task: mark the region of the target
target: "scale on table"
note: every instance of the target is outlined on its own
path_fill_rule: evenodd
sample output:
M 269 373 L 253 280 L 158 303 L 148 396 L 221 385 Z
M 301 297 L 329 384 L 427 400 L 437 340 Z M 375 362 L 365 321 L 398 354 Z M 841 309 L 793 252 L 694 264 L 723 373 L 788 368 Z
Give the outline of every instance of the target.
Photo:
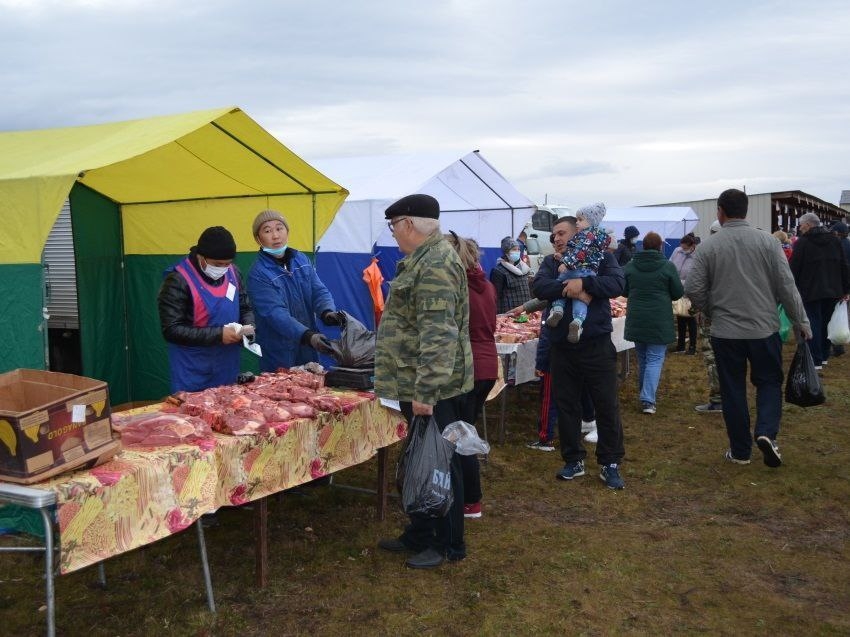
M 332 367 L 326 372 L 324 382 L 326 386 L 362 390 L 371 389 L 374 385 L 374 367 L 360 368 L 336 367 Z

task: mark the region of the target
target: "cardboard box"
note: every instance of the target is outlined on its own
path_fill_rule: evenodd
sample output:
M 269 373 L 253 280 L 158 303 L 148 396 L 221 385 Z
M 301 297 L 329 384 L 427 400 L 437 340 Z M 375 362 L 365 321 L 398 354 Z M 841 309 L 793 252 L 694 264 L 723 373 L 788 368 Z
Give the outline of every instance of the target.
M 36 482 L 59 473 L 86 465 L 98 460 L 102 462 L 116 453 L 119 447 L 113 440 L 107 384 L 102 381 L 69 374 L 37 370 L 19 369 L 0 375 L 0 480 L 28 483 Z

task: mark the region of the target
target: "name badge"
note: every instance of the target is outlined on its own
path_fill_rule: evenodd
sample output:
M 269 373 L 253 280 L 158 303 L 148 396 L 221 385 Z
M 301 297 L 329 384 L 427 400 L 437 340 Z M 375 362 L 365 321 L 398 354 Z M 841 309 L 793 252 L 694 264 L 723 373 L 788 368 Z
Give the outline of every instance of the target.
M 236 293 L 236 289 L 235 287 L 232 283 L 228 283 L 228 286 L 226 292 L 226 296 L 228 300 L 233 301 Z

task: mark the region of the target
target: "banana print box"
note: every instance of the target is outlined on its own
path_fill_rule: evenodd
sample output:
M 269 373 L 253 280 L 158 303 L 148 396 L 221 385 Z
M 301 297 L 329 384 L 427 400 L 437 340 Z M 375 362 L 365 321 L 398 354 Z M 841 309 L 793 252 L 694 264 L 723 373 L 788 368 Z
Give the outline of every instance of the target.
M 119 445 L 113 441 L 107 383 L 76 375 L 37 370 L 19 369 L 0 375 L 0 480 L 31 483 L 83 465 L 93 466 L 98 459 L 114 455 Z

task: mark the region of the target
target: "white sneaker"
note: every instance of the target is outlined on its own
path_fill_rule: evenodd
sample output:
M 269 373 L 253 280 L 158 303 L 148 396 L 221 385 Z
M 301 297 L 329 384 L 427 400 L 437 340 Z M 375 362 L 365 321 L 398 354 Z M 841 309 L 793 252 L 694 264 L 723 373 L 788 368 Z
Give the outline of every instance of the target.
M 581 433 L 587 433 L 596 429 L 596 420 L 586 421 L 582 420 L 581 429 Z
M 593 430 L 588 433 L 584 438 L 585 441 L 589 443 L 594 443 L 594 444 L 598 442 L 598 431 L 595 427 Z

